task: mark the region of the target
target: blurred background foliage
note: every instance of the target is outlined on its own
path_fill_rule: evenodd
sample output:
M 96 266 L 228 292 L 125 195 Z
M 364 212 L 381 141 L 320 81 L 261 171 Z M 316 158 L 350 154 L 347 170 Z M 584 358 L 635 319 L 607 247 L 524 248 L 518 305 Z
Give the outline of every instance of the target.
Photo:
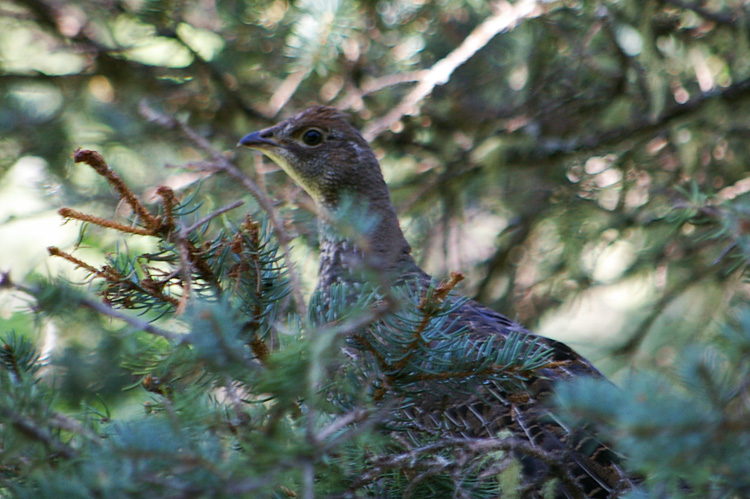
M 98 263 L 119 244 L 148 250 L 149 241 L 62 223 L 56 209 L 66 206 L 125 220 L 127 207 L 118 206 L 109 186 L 88 169 L 74 165 L 70 154 L 79 147 L 98 150 L 134 190 L 150 200 L 157 185 L 169 185 L 185 196 L 201 184 L 200 196 L 209 209 L 243 198 L 250 212 L 259 206 L 236 181 L 204 172 L 216 158 L 180 131 L 162 126 L 152 110 L 174 117 L 206 139 L 210 147 L 237 164 L 267 190 L 285 219 L 308 294 L 317 270 L 315 222 L 302 191 L 260 155 L 235 149 L 238 138 L 319 102 L 349 111 L 353 122 L 372 139 L 405 231 L 419 262 L 436 277 L 455 269 L 468 275 L 461 291 L 520 321 L 532 330 L 569 343 L 617 381 L 634 367 L 674 372 L 685 346 L 713 338 L 750 292 L 744 271 L 749 255 L 750 165 L 750 1 L 623 0 L 520 2 L 531 7 L 514 25 L 479 45 L 466 62 L 439 74 L 440 64 L 450 59 L 483 21 L 510 11 L 509 3 L 472 0 L 90 0 L 1 0 L 0 5 L 0 269 L 19 281 L 60 274 L 81 282 L 86 275 L 48 257 L 46 246 L 77 247 L 76 256 Z M 100 394 L 115 396 L 129 380 L 84 353 L 108 322 L 85 312 L 63 324 L 35 319 L 22 296 L 0 294 L 0 329 L 23 331 L 44 345 L 78 359 L 79 379 L 101 378 Z M 410 91 L 431 80 L 428 94 L 409 105 Z M 139 348 L 110 339 L 101 348 L 110 352 Z
M 470 276 L 462 291 L 518 319 L 532 329 L 565 341 L 595 360 L 610 375 L 632 365 L 671 367 L 682 344 L 714 333 L 734 302 L 747 300 L 748 289 L 731 255 L 748 249 L 733 233 L 723 208 L 716 211 L 707 229 L 684 211 L 711 216 L 703 207 L 733 205 L 739 221 L 748 185 L 750 64 L 747 1 L 652 1 L 544 2 L 534 14 L 491 39 L 410 111 L 371 135 L 404 227 L 420 262 L 437 277 L 456 269 Z M 305 195 L 259 156 L 236 151 L 237 138 L 317 102 L 340 106 L 361 128 L 392 111 L 436 63 L 453 52 L 480 22 L 507 7 L 502 3 L 451 0 L 301 1 L 29 1 L 0 3 L 0 263 L 18 279 L 30 272 L 61 272 L 46 256 L 47 245 L 69 246 L 79 240 L 80 252 L 94 258 L 113 248 L 112 234 L 79 235 L 75 226 L 62 227 L 54 211 L 62 205 L 83 206 L 102 214 L 116 210 L 106 185 L 86 168 L 72 168 L 71 152 L 79 147 L 97 149 L 136 190 L 148 194 L 159 183 L 189 190 L 203 174 L 173 168 L 211 160 L 177 132 L 166 130 L 138 111 L 143 103 L 184 122 L 243 167 L 279 199 L 309 284 L 315 277 L 315 219 L 294 203 Z M 233 182 L 215 175 L 204 182 L 202 194 L 212 206 L 249 196 Z M 2 322 L 13 320 L 17 304 L 3 299 Z

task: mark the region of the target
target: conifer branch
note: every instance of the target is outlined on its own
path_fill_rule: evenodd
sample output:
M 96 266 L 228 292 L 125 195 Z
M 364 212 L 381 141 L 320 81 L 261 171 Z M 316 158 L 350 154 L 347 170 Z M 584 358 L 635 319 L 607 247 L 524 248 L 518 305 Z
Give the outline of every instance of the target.
M 95 276 L 104 279 L 108 286 L 105 292 L 105 296 L 109 295 L 113 290 L 123 287 L 133 291 L 141 292 L 153 296 L 161 301 L 170 303 L 176 306 L 179 304 L 179 300 L 173 297 L 163 294 L 162 290 L 165 283 L 146 278 L 137 283 L 120 273 L 115 269 L 110 266 L 104 266 L 101 271 L 66 252 L 54 247 L 49 247 L 48 252 L 50 255 L 62 258 L 89 272 Z
M 186 342 L 184 335 L 177 335 L 160 328 L 145 320 L 126 314 L 98 301 L 89 298 L 84 295 L 76 295 L 69 298 L 75 303 L 99 313 L 112 318 L 121 320 L 138 330 L 142 330 L 154 335 L 168 339 L 177 343 Z M 32 287 L 16 283 L 7 282 L 7 287 L 17 290 L 37 299 L 42 294 L 42 290 L 37 287 Z
M 412 339 L 410 344 L 406 348 L 406 353 L 401 360 L 397 361 L 391 366 L 391 370 L 398 372 L 402 370 L 409 362 L 417 352 L 418 347 L 424 343 L 424 339 L 423 334 L 432 320 L 435 318 L 434 313 L 439 311 L 442 304 L 453 289 L 465 277 L 459 272 L 451 272 L 449 281 L 438 285 L 435 289 L 426 289 L 417 308 L 423 316 L 412 334 Z
M 83 162 L 92 167 L 97 173 L 105 178 L 115 189 L 123 200 L 127 202 L 133 210 L 144 222 L 147 228 L 152 231 L 156 231 L 161 225 L 160 220 L 153 216 L 143 205 L 134 193 L 129 189 L 120 176 L 109 167 L 102 156 L 96 151 L 77 149 L 74 154 L 74 160 L 76 163 Z
M 0 407 L 0 418 L 5 421 L 10 422 L 20 433 L 33 440 L 40 442 L 50 451 L 55 455 L 65 458 L 70 459 L 76 456 L 76 451 L 71 447 L 63 443 L 59 439 L 52 435 L 50 431 L 26 415 L 21 414 L 6 407 Z
M 174 218 L 175 202 L 175 196 L 173 190 L 165 186 L 158 186 L 156 192 L 162 199 L 165 215 L 164 224 L 163 224 L 167 231 L 172 230 L 175 226 Z M 183 232 L 189 233 L 193 231 L 190 229 Z
M 92 223 L 101 227 L 113 229 L 125 233 L 148 236 L 153 235 L 153 231 L 149 229 L 145 229 L 137 227 L 130 226 L 113 221 L 80 212 L 70 208 L 65 207 L 58 210 L 58 214 L 63 217 L 69 219 L 73 219 L 88 223 Z
M 15 382 L 19 383 L 26 377 L 29 372 L 35 372 L 39 366 L 40 357 L 29 341 L 22 336 L 17 335 L 14 330 L 11 330 L 6 337 L 2 339 L 2 345 L 0 348 L 0 365 L 8 371 Z
M 87 271 L 91 274 L 106 280 L 112 277 L 110 273 L 99 270 L 87 263 L 56 247 L 52 246 L 47 248 L 49 255 L 62 258 L 72 263 L 78 267 Z M 122 277 L 118 275 L 117 278 Z
M 134 209 L 147 226 L 146 228 L 132 227 L 76 211 L 69 208 L 63 208 L 58 212 L 64 217 L 92 223 L 105 228 L 114 229 L 124 233 L 151 236 L 173 244 L 180 262 L 179 271 L 166 276 L 164 280 L 155 279 L 146 267 L 141 267 L 147 274 L 138 281 L 119 272 L 112 266 L 106 266 L 99 270 L 88 264 L 57 248 L 52 247 L 48 249 L 52 256 L 62 257 L 107 282 L 106 297 L 124 288 L 130 291 L 150 295 L 160 303 L 169 303 L 175 307 L 178 314 L 184 311 L 192 289 L 192 271 L 195 270 L 202 279 L 209 283 L 220 293 L 222 288 L 206 259 L 206 249 L 199 249 L 190 238 L 192 233 L 218 216 L 243 204 L 241 201 L 229 204 L 206 216 L 189 226 L 176 230 L 175 211 L 179 208 L 173 191 L 169 187 L 161 186 L 156 191 L 162 200 L 164 216 L 154 216 L 140 203 L 135 195 L 116 173 L 109 169 L 100 154 L 95 151 L 77 150 L 76 155 L 77 161 L 89 164 L 112 184 L 120 194 Z M 182 285 L 182 292 L 179 299 L 163 293 L 166 287 L 175 284 Z M 130 308 L 135 305 L 127 297 L 121 300 L 124 307 Z M 181 276 L 178 283 L 170 282 L 177 273 Z
M 173 117 L 155 110 L 142 100 L 139 107 L 141 114 L 147 119 L 163 127 L 180 131 L 185 137 L 205 152 L 212 158 L 216 171 L 223 171 L 241 183 L 256 200 L 270 219 L 272 228 L 282 250 L 289 273 L 296 311 L 300 317 L 307 317 L 307 311 L 304 299 L 302 295 L 300 279 L 295 263 L 291 257 L 291 241 L 283 221 L 273 202 L 261 188 L 238 167 L 210 145 L 208 141 L 186 125 Z

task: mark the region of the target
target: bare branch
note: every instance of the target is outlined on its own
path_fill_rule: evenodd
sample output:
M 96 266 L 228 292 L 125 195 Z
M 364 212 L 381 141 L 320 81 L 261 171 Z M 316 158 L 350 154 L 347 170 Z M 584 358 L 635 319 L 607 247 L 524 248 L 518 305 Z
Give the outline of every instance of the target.
M 429 70 L 418 70 L 411 72 L 387 75 L 377 78 L 365 80 L 359 88 L 355 87 L 350 88 L 346 95 L 335 105 L 340 109 L 344 110 L 356 106 L 358 106 L 364 96 L 392 86 L 419 81 L 427 76 Z
M 224 213 L 243 205 L 245 202 L 240 200 L 235 202 L 218 209 L 202 218 L 190 226 L 182 229 L 182 237 L 186 237 L 193 231 L 217 217 Z
M 181 336 L 160 328 L 145 320 L 128 315 L 98 301 L 83 297 L 79 299 L 80 304 L 103 315 L 118 319 L 123 321 L 137 329 L 142 330 L 154 335 L 179 343 L 184 342 L 185 338 Z
M 302 68 L 289 74 L 285 80 L 278 87 L 272 96 L 266 109 L 263 109 L 264 113 L 269 117 L 277 115 L 281 109 L 291 98 L 301 83 L 306 78 L 310 71 L 306 68 Z
M 507 2 L 501 2 L 498 7 L 499 12 L 488 18 L 475 28 L 460 45 L 444 58 L 437 62 L 420 80 L 416 87 L 391 111 L 365 128 L 362 135 L 366 140 L 371 141 L 405 115 L 412 115 L 418 112 L 421 101 L 431 94 L 435 87 L 446 83 L 450 80 L 452 73 L 488 43 L 498 33 L 512 29 L 521 21 L 539 16 L 542 12 L 537 0 L 523 0 L 515 4 Z
M 348 413 L 336 419 L 320 431 L 315 436 L 320 443 L 324 441 L 338 431 L 343 428 L 352 423 L 360 421 L 368 415 L 369 411 L 359 409 Z

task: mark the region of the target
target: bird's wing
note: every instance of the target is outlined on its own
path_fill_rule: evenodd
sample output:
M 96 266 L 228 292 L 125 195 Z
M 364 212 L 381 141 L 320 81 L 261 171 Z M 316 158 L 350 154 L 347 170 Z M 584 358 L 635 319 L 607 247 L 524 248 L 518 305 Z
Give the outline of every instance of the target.
M 476 302 L 469 301 L 456 311 L 456 320 L 453 327 L 466 329 L 472 339 L 479 342 L 493 335 L 505 337 L 514 332 L 526 335 L 530 341 L 534 340 L 552 350 L 549 363 L 537 371 L 537 375 L 526 383 L 526 390 L 519 391 L 495 382 L 482 383 L 472 387 L 476 391 L 457 398 L 454 394 L 426 393 L 411 411 L 411 416 L 418 427 L 417 432 L 430 432 L 439 438 L 456 437 L 471 439 L 503 438 L 518 444 L 512 454 L 521 462 L 526 483 L 541 483 L 552 478 L 558 478 L 556 497 L 614 497 L 633 486 L 618 463 L 618 456 L 605 444 L 586 431 L 569 428 L 554 415 L 547 402 L 556 382 L 583 376 L 603 377 L 591 363 L 560 342 L 534 335 L 510 319 Z

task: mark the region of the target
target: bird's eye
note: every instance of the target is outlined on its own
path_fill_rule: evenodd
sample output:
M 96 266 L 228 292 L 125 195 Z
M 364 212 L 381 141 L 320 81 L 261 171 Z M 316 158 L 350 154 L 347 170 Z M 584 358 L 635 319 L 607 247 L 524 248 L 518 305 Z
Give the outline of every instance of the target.
M 323 139 L 323 135 L 322 132 L 316 129 L 309 129 L 303 133 L 302 137 L 302 141 L 308 146 L 316 146 L 322 143 Z

